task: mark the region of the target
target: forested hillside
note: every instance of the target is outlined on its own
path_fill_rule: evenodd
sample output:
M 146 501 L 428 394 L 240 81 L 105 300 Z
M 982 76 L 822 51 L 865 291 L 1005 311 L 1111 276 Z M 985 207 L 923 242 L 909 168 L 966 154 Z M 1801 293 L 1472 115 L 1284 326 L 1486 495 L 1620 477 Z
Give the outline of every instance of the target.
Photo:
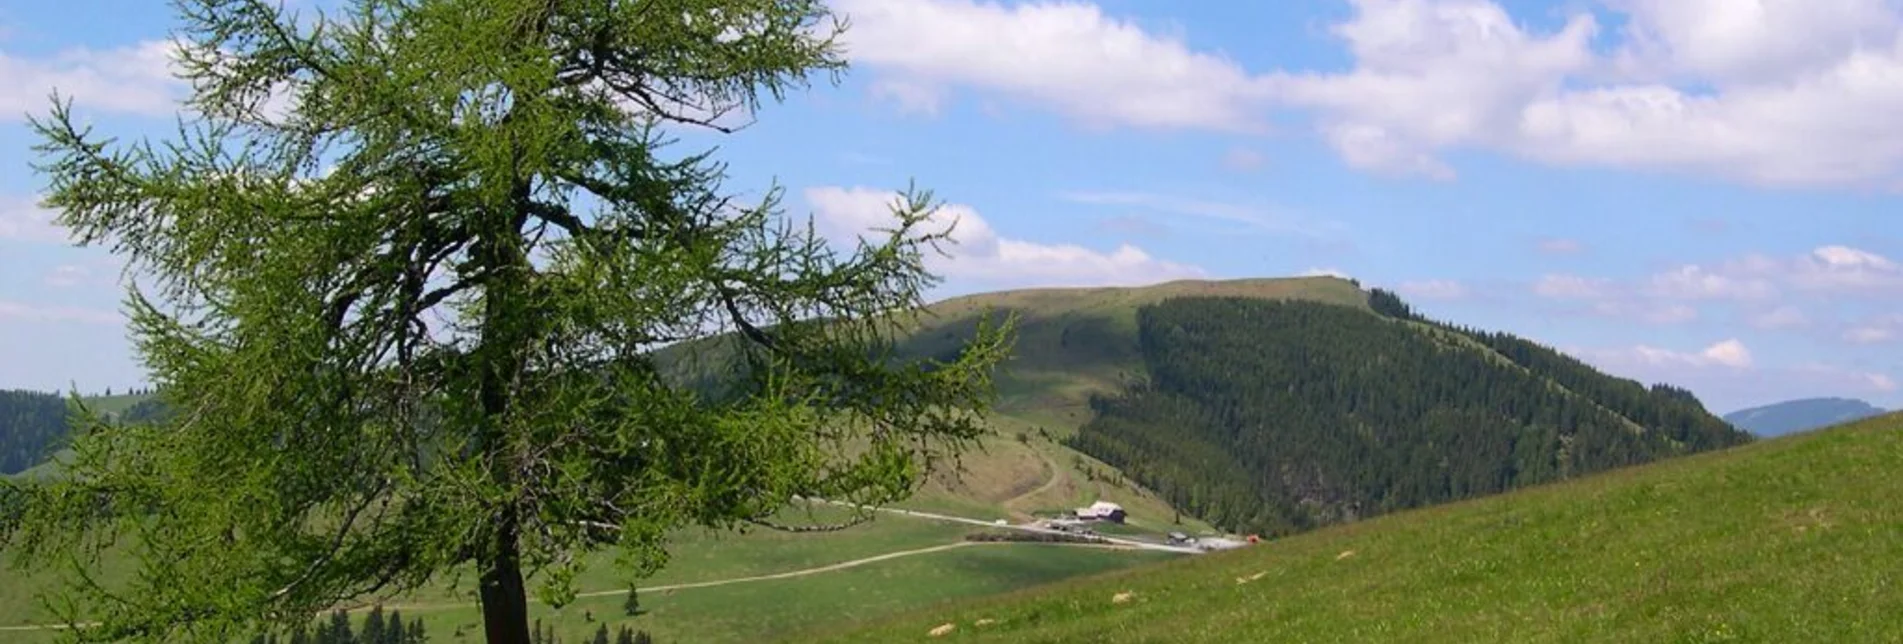
M 1147 380 L 1092 400 L 1094 415 L 1070 441 L 1071 446 L 1111 464 L 1180 508 L 1226 528 L 1280 535 L 1379 513 L 1458 499 L 1748 441 L 1748 437 L 1711 415 L 1686 391 L 1613 378 L 1543 346 L 1508 335 L 1459 329 L 1421 320 L 1390 294 L 1376 291 L 1368 310 L 1315 302 L 1203 297 L 1172 299 L 1138 309 L 1137 332 Z
M 68 398 L 57 394 L 28 391 L 0 391 L 0 476 L 19 474 L 55 458 L 69 441 L 73 419 Z M 139 423 L 164 421 L 174 413 L 148 390 L 135 394 L 112 395 L 81 398 L 82 405 L 100 418 L 117 423 Z
M 35 465 L 62 444 L 67 434 L 67 401 L 58 395 L 26 391 L 0 390 L 0 475 L 15 474 Z

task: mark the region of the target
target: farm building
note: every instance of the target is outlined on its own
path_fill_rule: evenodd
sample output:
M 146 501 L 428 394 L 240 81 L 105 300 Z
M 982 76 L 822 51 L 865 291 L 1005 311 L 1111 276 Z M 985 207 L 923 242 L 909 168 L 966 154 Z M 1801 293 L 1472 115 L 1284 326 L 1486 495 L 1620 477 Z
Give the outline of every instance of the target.
M 1126 516 L 1126 511 L 1117 504 L 1100 500 L 1085 508 L 1080 508 L 1075 511 L 1077 518 L 1084 520 L 1095 520 L 1108 521 L 1116 523 L 1123 523 Z

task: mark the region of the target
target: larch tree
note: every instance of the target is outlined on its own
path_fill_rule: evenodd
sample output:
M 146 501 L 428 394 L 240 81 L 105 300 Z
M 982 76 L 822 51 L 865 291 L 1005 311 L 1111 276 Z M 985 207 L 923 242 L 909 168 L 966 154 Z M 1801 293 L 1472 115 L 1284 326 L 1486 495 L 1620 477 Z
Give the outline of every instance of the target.
M 891 224 L 842 250 L 781 208 L 777 188 L 745 200 L 722 186 L 726 171 L 705 152 L 670 153 L 670 130 L 717 130 L 844 66 L 840 19 L 817 0 L 349 0 L 333 12 L 295 15 L 266 0 L 179 0 L 178 66 L 191 88 L 175 139 L 123 142 L 91 133 L 58 96 L 37 127 L 48 206 L 83 244 L 107 247 L 129 261 L 128 313 L 138 353 L 173 414 L 165 423 L 95 426 L 75 439 L 67 477 L 16 487 L 0 541 L 28 564 L 71 573 L 53 602 L 83 640 L 162 639 L 225 641 L 263 629 L 286 632 L 337 606 L 362 605 L 472 572 L 489 643 L 529 642 L 528 591 L 560 606 L 589 553 L 608 550 L 632 580 L 665 564 L 665 535 L 683 525 L 746 529 L 804 498 L 883 504 L 911 493 L 933 461 L 970 446 L 991 396 L 991 372 L 1008 348 L 1008 324 L 986 324 L 957 354 L 912 358 L 898 346 L 934 277 L 923 261 L 949 234 L 929 194 L 915 190 L 894 201 Z M 113 547 L 134 564 L 133 575 L 101 575 L 99 553 Z

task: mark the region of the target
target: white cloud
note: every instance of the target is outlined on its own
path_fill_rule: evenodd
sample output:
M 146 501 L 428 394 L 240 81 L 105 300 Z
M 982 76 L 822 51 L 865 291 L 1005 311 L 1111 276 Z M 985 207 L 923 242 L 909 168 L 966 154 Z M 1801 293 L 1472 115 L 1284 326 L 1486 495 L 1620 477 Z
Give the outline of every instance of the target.
M 1759 299 L 1775 296 L 1778 290 L 1767 280 L 1736 277 L 1715 272 L 1697 265 L 1685 265 L 1652 276 L 1647 287 L 1649 294 L 1663 299 L 1738 299 L 1742 300 Z
M 1470 289 L 1460 282 L 1451 280 L 1419 280 L 1399 283 L 1396 287 L 1398 293 L 1415 298 L 1433 300 L 1446 300 L 1463 299 L 1471 294 Z
M 1737 370 L 1750 369 L 1753 364 L 1752 354 L 1742 342 L 1736 339 L 1726 339 L 1694 352 L 1682 352 L 1643 344 L 1621 349 L 1575 349 L 1571 352 L 1615 369 L 1637 367 L 1657 368 L 1662 367 L 1721 368 Z
M 1865 379 L 1873 389 L 1883 392 L 1892 392 L 1897 390 L 1898 386 L 1894 379 L 1885 374 L 1877 373 L 1864 374 Z
M 980 0 L 837 0 L 832 5 L 853 23 L 843 37 L 849 59 L 882 73 L 873 86 L 913 110 L 935 109 L 952 86 L 964 85 L 1006 93 L 1060 111 L 1093 125 L 1255 131 L 1262 127 L 1261 105 L 1266 88 L 1238 65 L 1222 57 L 1194 51 L 1182 40 L 1149 33 L 1134 23 L 1109 16 L 1093 4 L 1069 0 L 1008 5 Z
M 18 119 L 30 114 L 44 113 L 50 106 L 49 99 L 54 89 L 79 106 L 105 111 L 145 115 L 168 115 L 177 111 L 187 86 L 171 75 L 172 41 L 154 40 L 125 47 L 98 51 L 85 48 L 68 49 L 45 58 L 26 58 L 0 51 L 0 86 L 7 89 L 0 93 L 0 121 Z
M 1507 12 L 1491 2 L 1472 0 L 1351 0 L 1356 17 L 1331 28 L 1355 60 L 1354 68 L 1344 73 L 1302 73 L 1278 75 L 1273 84 L 1277 98 L 1292 105 L 1316 109 L 1318 131 L 1352 167 L 1451 178 L 1455 172 L 1431 154 L 1444 147 L 1505 142 L 1499 124 L 1514 122 L 1521 107 L 1538 98 L 1556 92 L 1567 75 L 1588 69 L 1594 63 L 1589 44 L 1597 26 L 1589 16 L 1576 16 L 1554 35 L 1537 35 L 1521 29 Z
M 1843 330 L 1840 336 L 1842 340 L 1854 344 L 1872 344 L 1887 343 L 1903 337 L 1903 314 L 1892 314 L 1866 319 Z
M 1095 125 L 1237 130 L 1259 129 L 1277 106 L 1307 111 L 1315 131 L 1347 164 L 1368 170 L 1450 179 L 1457 173 L 1442 157 L 1457 150 L 1483 149 L 1548 163 L 1692 172 L 1766 185 L 1903 187 L 1903 134 L 1889 116 L 1903 110 L 1903 7 L 1892 0 L 1599 0 L 1603 22 L 1578 3 L 1552 28 L 1531 27 L 1493 0 L 1350 0 L 1352 15 L 1328 29 L 1352 60 L 1345 71 L 1250 70 L 1178 36 L 1147 29 L 1078 0 L 1043 0 L 1012 4 L 974 0 L 840 0 L 855 27 L 846 35 L 854 61 L 874 70 L 877 90 L 917 108 L 942 102 L 951 88 L 966 87 L 1026 100 Z
M 1743 322 L 1764 330 L 1792 329 L 1811 325 L 1812 321 L 1797 305 L 1837 297 L 1903 297 L 1903 265 L 1877 253 L 1843 246 L 1824 246 L 1802 255 L 1783 257 L 1755 254 L 1706 265 L 1684 263 L 1636 280 L 1616 280 L 1564 274 L 1543 275 L 1530 286 L 1533 293 L 1543 298 L 1580 303 L 1586 313 L 1661 323 L 1680 323 L 1698 318 L 1701 312 L 1693 306 L 1702 302 L 1728 302 L 1736 305 Z M 1843 339 L 1869 341 L 1875 337 L 1872 331 L 1846 332 L 1841 335 Z
M 1311 267 L 1297 274 L 1300 277 L 1333 277 L 1343 279 L 1352 279 L 1347 273 L 1336 268 L 1318 267 Z
M 68 241 L 67 231 L 54 223 L 55 213 L 38 206 L 36 199 L 21 197 L 0 197 L 0 240 L 7 240 L 42 243 L 64 243 Z
M 1660 77 L 1711 78 L 1731 82 L 1771 82 L 1794 75 L 1816 72 L 1855 52 L 1861 46 L 1884 41 L 1899 27 L 1893 4 L 1878 0 L 1607 0 L 1607 4 L 1627 14 L 1626 47 L 1619 55 L 1624 70 Z
M 0 300 L 0 320 L 14 320 L 32 322 L 73 323 L 118 325 L 124 323 L 124 317 L 116 312 L 78 307 L 30 304 L 11 301 Z
M 1324 109 L 1319 122 L 1324 136 L 1344 125 L 1394 133 L 1395 149 L 1383 156 L 1412 165 L 1432 164 L 1436 153 L 1457 148 L 1490 148 L 1545 162 L 1693 171 L 1771 185 L 1888 184 L 1898 180 L 1903 157 L 1903 137 L 1886 116 L 1903 108 L 1903 40 L 1899 38 L 1896 6 L 1870 0 L 1840 0 L 1818 7 L 1818 0 L 1631 0 L 1610 2 L 1628 20 L 1622 43 L 1611 56 L 1594 55 L 1586 45 L 1598 28 L 1583 12 L 1552 33 L 1535 36 L 1515 26 L 1496 3 L 1479 0 L 1355 0 L 1356 17 L 1339 29 L 1358 58 L 1356 71 L 1321 78 L 1341 93 L 1327 101 L 1304 101 Z M 1399 53 L 1374 55 L 1360 39 L 1371 39 Z M 1343 156 L 1360 166 L 1352 149 Z
M 949 278 L 978 280 L 993 285 L 1101 286 L 1143 284 L 1207 276 L 1199 267 L 1161 260 L 1128 243 L 1108 253 L 1072 244 L 1046 244 L 1002 236 L 970 206 L 946 203 L 923 226 L 927 231 L 951 230 L 952 244 L 943 248 L 947 256 L 928 255 L 928 267 Z M 816 227 L 830 240 L 845 245 L 873 230 L 895 226 L 893 207 L 900 201 L 897 192 L 862 187 L 820 187 L 806 190 L 805 197 L 816 213 Z

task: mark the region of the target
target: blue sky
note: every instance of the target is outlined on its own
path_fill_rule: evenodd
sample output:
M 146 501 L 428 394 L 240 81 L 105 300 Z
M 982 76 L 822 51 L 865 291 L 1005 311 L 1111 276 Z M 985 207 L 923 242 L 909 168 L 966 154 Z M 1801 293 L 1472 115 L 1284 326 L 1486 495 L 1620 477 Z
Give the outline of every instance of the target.
M 720 144 L 736 189 L 757 192 L 778 180 L 790 209 L 842 237 L 879 216 L 892 191 L 915 179 L 947 203 L 962 243 L 934 267 L 949 278 L 940 295 L 1028 286 L 1139 284 L 1185 277 L 1232 278 L 1335 272 L 1398 291 L 1432 315 L 1470 326 L 1512 331 L 1559 347 L 1619 375 L 1689 386 L 1717 412 L 1799 396 L 1844 395 L 1902 407 L 1903 235 L 1895 224 L 1903 156 L 1903 7 L 1893 0 L 1512 0 L 1292 0 L 1281 2 L 834 0 L 854 22 L 846 38 L 854 68 L 840 85 L 823 83 L 766 109 L 739 135 L 687 134 L 684 145 Z M 167 2 L 99 1 L 110 22 L 47 1 L 0 5 L 0 200 L 0 387 L 126 387 L 143 381 L 120 320 L 117 263 L 102 250 L 69 248 L 38 207 L 24 114 L 44 112 L 50 88 L 73 96 L 83 116 L 115 134 L 167 133 L 181 87 L 166 76 Z

